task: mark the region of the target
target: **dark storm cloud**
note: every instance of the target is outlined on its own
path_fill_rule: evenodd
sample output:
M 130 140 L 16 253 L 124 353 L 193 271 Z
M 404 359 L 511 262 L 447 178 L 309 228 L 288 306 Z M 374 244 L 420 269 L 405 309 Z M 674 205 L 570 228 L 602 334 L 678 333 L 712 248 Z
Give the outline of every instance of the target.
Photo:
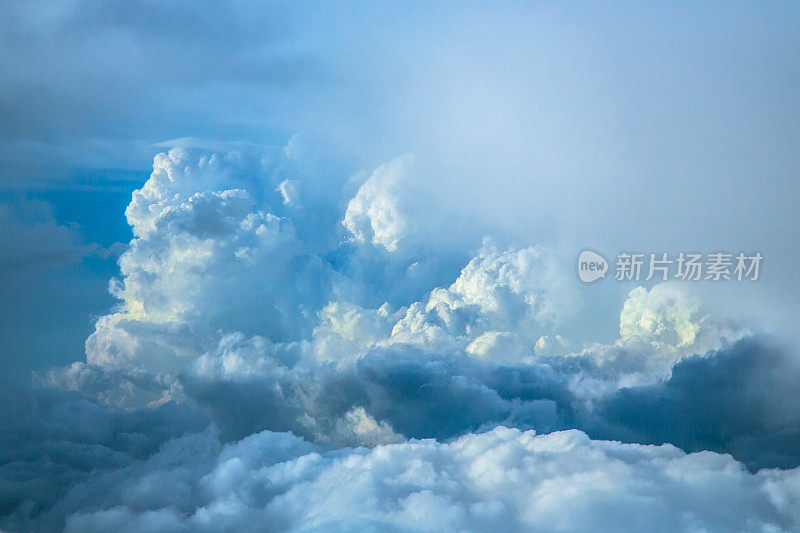
M 237 439 L 260 430 L 291 431 L 312 440 L 329 443 L 337 421 L 356 406 L 408 437 L 447 439 L 502 424 L 545 433 L 560 429 L 579 428 L 596 438 L 651 444 L 671 443 L 689 452 L 707 450 L 729 453 L 755 471 L 761 468 L 792 468 L 800 464 L 800 409 L 792 399 L 799 393 L 800 367 L 783 349 L 765 338 L 746 338 L 724 349 L 677 363 L 670 378 L 656 384 L 622 389 L 588 407 L 569 389 L 569 378 L 597 372 L 588 361 L 578 359 L 553 367 L 545 364 L 510 366 L 485 363 L 462 357 L 440 356 L 397 350 L 369 355 L 351 369 L 284 372 L 272 377 L 250 378 L 242 381 L 212 380 L 189 376 L 184 377 L 185 392 L 208 410 L 227 438 Z
M 800 392 L 800 365 L 785 349 L 764 338 L 746 338 L 726 349 L 703 356 L 692 357 L 676 364 L 669 379 L 653 385 L 623 389 L 603 401 L 597 408 L 597 430 L 589 432 L 598 438 L 611 438 L 631 442 L 660 444 L 667 441 L 687 451 L 710 450 L 729 453 L 753 469 L 768 467 L 792 468 L 800 464 L 800 404 L 795 400 Z
M 33 519 L 43 519 L 54 503 L 66 494 L 72 485 L 87 480 L 92 474 L 108 469 L 117 469 L 152 455 L 166 442 L 187 432 L 196 432 L 206 427 L 207 421 L 197 412 L 171 403 L 156 409 L 127 412 L 114 409 L 86 398 L 77 393 L 37 388 L 7 388 L 0 393 L 0 465 L 0 528 L 17 528 Z
M 209 380 L 188 374 L 183 381 L 185 393 L 210 411 L 226 437 L 236 439 L 261 430 L 290 431 L 310 439 L 329 440 L 336 422 L 354 407 L 362 407 L 375 418 L 389 422 L 395 430 L 409 437 L 447 439 L 468 432 L 500 424 L 550 431 L 567 427 L 565 419 L 570 418 L 570 393 L 566 390 L 564 380 L 543 366 L 503 367 L 475 362 L 468 359 L 397 350 L 369 355 L 351 369 L 337 370 L 332 367 L 322 367 L 313 371 L 281 372 L 275 376 L 240 380 Z

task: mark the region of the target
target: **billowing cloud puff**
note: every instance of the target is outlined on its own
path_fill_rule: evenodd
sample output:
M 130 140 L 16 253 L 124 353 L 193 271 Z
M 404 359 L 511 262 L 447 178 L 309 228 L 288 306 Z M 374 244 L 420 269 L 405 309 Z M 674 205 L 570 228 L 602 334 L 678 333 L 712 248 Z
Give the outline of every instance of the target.
M 631 442 L 671 443 L 690 451 L 708 449 L 732 454 L 752 468 L 780 466 L 794 467 L 800 463 L 800 413 L 781 398 L 791 396 L 794 381 L 800 378 L 800 366 L 783 348 L 761 339 L 745 339 L 723 349 L 683 359 L 668 378 L 624 388 L 600 381 L 607 370 L 599 367 L 589 358 L 552 356 L 521 363 L 498 363 L 457 353 L 445 355 L 403 344 L 371 348 L 364 357 L 343 365 L 338 362 L 319 364 L 295 359 L 298 352 L 282 351 L 258 338 L 228 337 L 219 348 L 201 357 L 180 379 L 181 391 L 199 405 L 216 421 L 226 438 L 239 438 L 259 430 L 290 431 L 320 445 L 353 444 L 368 445 L 373 441 L 357 433 L 342 433 L 342 423 L 361 409 L 376 424 L 408 437 L 446 439 L 498 425 L 511 425 L 543 432 L 578 427 L 595 436 Z M 761 389 L 773 382 L 768 394 Z
M 168 376 L 156 375 L 137 368 L 111 368 L 80 362 L 76 362 L 64 367 L 57 367 L 49 370 L 42 381 L 45 386 L 68 391 L 75 391 L 106 404 L 125 409 L 156 408 L 170 401 L 179 401 L 183 398 L 180 382 Z
M 638 287 L 631 292 L 623 307 L 620 317 L 620 337 L 622 341 L 652 343 L 657 349 L 665 346 L 680 347 L 693 344 L 701 331 L 710 318 L 701 314 L 699 301 L 692 299 L 685 290 L 681 290 L 679 286 L 663 283 L 655 286 L 649 291 L 642 287 Z
M 319 323 L 314 331 L 311 349 L 313 356 L 321 360 L 346 361 L 364 357 L 370 348 L 385 344 L 394 326 L 403 315 L 403 309 L 393 312 L 389 304 L 385 303 L 377 309 L 367 309 L 345 302 L 331 302 L 319 312 Z
M 800 376 L 800 366 L 777 347 L 752 338 L 729 349 L 679 362 L 669 379 L 659 384 L 622 389 L 589 409 L 569 391 L 569 369 L 541 364 L 499 366 L 467 357 L 444 360 L 400 352 L 363 358 L 349 373 L 340 368 L 289 373 L 275 362 L 243 372 L 238 357 L 259 361 L 270 347 L 262 341 L 231 337 L 216 350 L 223 360 L 232 356 L 228 377 L 216 374 L 184 380 L 185 394 L 222 427 L 200 431 L 209 420 L 187 404 L 172 401 L 127 413 L 66 393 L 43 391 L 4 401 L 2 489 L 6 503 L 0 527 L 13 528 L 25 522 L 46 530 L 64 521 L 76 530 L 106 529 L 116 524 L 170 529 L 258 528 L 258 523 L 281 524 L 279 528 L 417 527 L 441 513 L 462 529 L 508 528 L 581 529 L 626 524 L 639 528 L 638 517 L 646 516 L 657 530 L 797 528 L 800 412 L 788 401 Z M 542 433 L 582 426 L 592 437 L 628 441 L 631 445 L 592 440 L 577 431 L 538 436 L 502 427 L 481 435 L 469 434 L 504 425 L 535 428 Z M 752 475 L 732 457 L 708 452 L 688 456 L 672 446 L 643 446 L 636 443 L 672 442 L 691 452 L 709 449 L 728 452 L 754 469 L 777 466 L 796 468 L 788 471 L 762 470 Z M 332 450 L 343 445 L 400 443 L 406 436 L 439 439 L 366 450 Z M 264 428 L 291 430 L 315 440 L 317 445 L 283 434 L 260 431 Z M 732 502 L 738 515 L 718 512 Z M 556 357 L 556 363 L 576 360 Z
M 395 251 L 408 236 L 409 226 L 411 222 L 408 208 L 402 202 L 402 198 L 398 191 L 399 181 L 404 178 L 409 162 L 408 158 L 396 160 L 378 168 L 374 172 L 359 189 L 354 198 L 349 201 L 342 223 L 355 241 L 362 243 L 368 242 L 382 247 L 391 252 Z
M 686 286 L 675 283 L 661 283 L 648 290 L 641 286 L 630 292 L 621 312 L 619 325 L 620 337 L 613 345 L 594 344 L 581 351 L 579 356 L 592 358 L 601 368 L 607 369 L 607 375 L 615 375 L 620 384 L 649 382 L 668 376 L 672 366 L 686 356 L 720 348 L 726 340 L 734 340 L 746 334 L 746 330 L 732 323 L 726 323 L 714 318 L 704 310 L 701 300 L 691 295 Z
M 430 292 L 426 301 L 418 301 L 394 312 L 387 302 L 377 309 L 366 309 L 340 302 L 332 302 L 320 312 L 320 324 L 314 332 L 314 354 L 321 359 L 345 359 L 363 356 L 369 348 L 408 344 L 434 351 L 461 352 L 480 358 L 501 361 L 518 361 L 534 355 L 535 346 L 542 335 L 554 332 L 556 327 L 575 314 L 579 301 L 574 291 L 565 281 L 554 260 L 546 251 L 533 248 L 499 251 L 487 242 L 449 287 L 437 287 Z
M 296 235 L 292 221 L 261 209 L 249 190 L 225 188 L 236 184 L 247 185 L 246 180 L 232 178 L 242 171 L 238 157 L 203 157 L 191 165 L 185 152 L 176 149 L 156 158 L 153 174 L 143 188 L 135 193 L 126 213 L 136 236 L 119 261 L 123 280 L 112 284 L 112 291 L 121 301 L 121 311 L 100 319 L 96 331 L 87 342 L 87 356 L 90 363 L 105 365 L 128 365 L 159 372 L 174 372 L 185 366 L 185 359 L 196 357 L 217 342 L 217 332 L 239 332 L 262 335 L 272 340 L 285 341 L 299 339 L 309 328 L 324 293 L 329 274 L 319 257 L 311 253 Z
M 554 328 L 576 313 L 579 301 L 574 289 L 567 284 L 555 261 L 544 251 L 533 248 L 501 251 L 487 243 L 465 267 L 450 287 L 433 289 L 426 303 L 412 303 L 403 319 L 394 326 L 392 336 L 395 341 L 443 347 L 449 344 L 464 345 L 469 353 L 478 357 L 511 360 L 533 355 L 535 343 L 541 335 L 554 332 Z
M 487 242 L 448 287 L 435 288 L 425 299 L 397 308 L 385 301 L 372 308 L 359 305 L 360 295 L 369 291 L 370 280 L 402 270 L 406 280 L 425 281 L 429 265 L 403 253 L 390 260 L 378 259 L 371 272 L 349 268 L 354 261 L 368 266 L 364 251 L 330 239 L 328 248 L 318 246 L 324 239 L 306 242 L 304 211 L 284 211 L 297 195 L 297 182 L 283 179 L 273 191 L 264 188 L 282 176 L 239 154 L 197 156 L 180 148 L 156 157 L 151 178 L 134 195 L 126 213 L 136 236 L 120 260 L 122 280 L 112 284 L 112 292 L 120 301 L 120 311 L 101 318 L 86 344 L 88 362 L 94 365 L 137 368 L 160 374 L 175 374 L 216 346 L 222 335 L 233 334 L 262 337 L 280 350 L 299 350 L 310 359 L 343 361 L 361 358 L 369 348 L 399 344 L 417 344 L 427 348 L 460 351 L 483 359 L 518 360 L 534 355 L 534 345 L 541 336 L 555 334 L 555 327 L 574 314 L 579 301 L 552 257 L 545 250 L 530 248 L 502 251 Z M 343 223 L 358 243 L 379 243 L 388 251 L 395 251 L 403 235 L 414 240 L 405 212 L 399 181 L 406 171 L 406 158 L 377 169 L 346 207 Z M 299 343 L 300 347 L 286 348 L 286 343 Z M 368 225 L 371 237 L 362 239 Z
M 345 445 L 355 442 L 372 447 L 379 445 L 402 442 L 406 439 L 394 431 L 390 424 L 384 421 L 379 422 L 369 415 L 363 407 L 355 407 L 346 413 L 342 419 L 337 423 L 337 431 L 339 438 Z
M 575 315 L 580 300 L 550 251 L 534 247 L 500 250 L 488 240 L 448 283 L 436 286 L 420 299 L 398 307 L 379 297 L 393 297 L 372 281 L 414 261 L 408 249 L 373 256 L 376 243 L 306 237 L 305 208 L 286 205 L 287 175 L 236 154 L 200 157 L 179 149 L 157 157 L 152 178 L 135 196 L 127 213 L 137 235 L 120 261 L 123 279 L 115 288 L 122 309 L 100 320 L 87 345 L 88 363 L 50 372 L 47 382 L 130 410 L 172 401 L 199 406 L 214 420 L 225 438 L 240 438 L 260 430 L 291 431 L 320 446 L 373 445 L 402 437 L 446 439 L 502 424 L 545 432 L 575 427 L 609 438 L 674 443 L 693 450 L 691 440 L 665 435 L 633 436 L 634 430 L 617 420 L 607 401 L 624 386 L 643 391 L 669 379 L 673 364 L 692 354 L 724 346 L 725 329 L 681 285 L 665 284 L 632 290 L 620 316 L 620 339 L 611 345 L 594 344 L 572 354 L 558 329 Z M 345 210 L 344 221 L 384 191 L 388 198 L 403 197 L 401 181 L 408 163 L 402 159 L 374 172 Z M 724 438 L 706 444 L 712 449 L 731 452 L 753 464 L 794 464 L 794 444 L 775 444 L 781 451 L 771 459 Z M 357 295 L 373 291 L 374 307 Z M 759 439 L 779 438 L 769 429 Z M 794 418 L 781 430 L 794 428 Z M 303 186 L 292 179 L 291 189 Z M 739 416 L 736 409 L 724 418 Z

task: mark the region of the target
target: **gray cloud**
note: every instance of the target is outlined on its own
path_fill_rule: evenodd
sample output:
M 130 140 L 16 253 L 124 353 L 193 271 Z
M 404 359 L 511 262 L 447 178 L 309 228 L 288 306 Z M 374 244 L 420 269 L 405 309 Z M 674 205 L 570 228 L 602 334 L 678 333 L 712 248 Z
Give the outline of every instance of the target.
M 766 339 L 745 339 L 724 350 L 683 360 L 675 365 L 669 379 L 653 385 L 622 389 L 602 401 L 597 407 L 598 429 L 592 433 L 599 438 L 612 438 L 630 442 L 653 443 L 671 442 L 687 451 L 710 450 L 729 453 L 754 469 L 766 467 L 792 468 L 800 464 L 800 407 L 790 399 L 799 391 L 800 363 L 783 348 Z
M 75 484 L 89 479 L 92 474 L 108 469 L 116 469 L 143 459 L 157 452 L 162 444 L 187 432 L 197 432 L 208 424 L 200 414 L 171 403 L 155 409 L 130 413 L 99 404 L 75 392 L 63 392 L 55 390 L 7 387 L 2 394 L 0 405 L 3 423 L 0 427 L 0 486 L 3 528 L 25 528 L 35 523 L 50 524 L 54 506 Z
M 73 228 L 57 224 L 51 205 L 43 201 L 23 201 L 0 203 L 0 273 L 7 276 L 15 272 L 30 270 L 54 264 L 76 262 L 92 251 L 91 247 L 83 244 L 81 234 Z
M 2 343 L 0 366 L 1 381 L 27 381 L 31 370 L 46 371 L 51 365 L 62 365 L 83 358 L 82 344 L 92 328 L 92 314 L 102 313 L 114 304 L 107 292 L 107 281 L 89 267 L 87 261 L 103 262 L 113 266 L 113 257 L 107 259 L 109 251 L 94 243 L 89 243 L 78 225 L 65 225 L 56 220 L 55 211 L 51 203 L 21 197 L 0 201 L 0 336 Z
M 49 2 L 4 2 L 0 14 L 5 23 L 0 28 L 4 72 L 0 93 L 0 187 L 33 187 L 38 182 L 70 178 L 76 169 L 138 168 L 154 153 L 150 144 L 186 134 L 206 135 L 211 122 L 217 136 L 239 137 L 243 127 L 231 125 L 231 114 L 237 114 L 241 120 L 254 109 L 249 105 L 231 103 L 253 92 L 297 88 L 317 70 L 311 57 L 279 51 L 282 44 L 293 35 L 295 23 L 286 6 L 244 2 L 227 5 L 191 4 L 176 5 L 153 2 L 95 2 L 71 1 L 52 6 Z M 186 99 L 187 92 L 195 92 L 195 99 Z M 266 101 L 258 106 L 266 113 Z

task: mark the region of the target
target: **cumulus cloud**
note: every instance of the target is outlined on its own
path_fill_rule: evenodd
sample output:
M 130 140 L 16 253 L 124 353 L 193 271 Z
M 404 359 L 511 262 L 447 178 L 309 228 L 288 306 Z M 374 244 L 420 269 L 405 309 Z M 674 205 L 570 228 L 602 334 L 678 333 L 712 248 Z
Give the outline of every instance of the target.
M 403 205 L 398 190 L 398 181 L 404 177 L 409 163 L 407 159 L 398 159 L 377 169 L 359 189 L 354 198 L 349 201 L 342 223 L 355 241 L 362 243 L 368 242 L 384 248 L 390 252 L 396 251 L 408 235 L 411 218 L 408 207 Z
M 671 442 L 689 451 L 716 450 L 732 454 L 752 468 L 773 467 L 794 467 L 800 464 L 800 407 L 789 399 L 795 394 L 800 378 L 800 363 L 784 349 L 765 339 L 748 338 L 727 348 L 705 356 L 691 356 L 674 365 L 669 379 L 650 385 L 620 389 L 602 401 L 597 408 L 597 435 L 641 443 Z
M 295 146 L 272 159 L 235 152 L 220 156 L 175 149 L 156 158 L 152 177 L 134 196 L 127 212 L 136 236 L 120 261 L 123 278 L 113 286 L 121 302 L 120 311 L 100 319 L 87 344 L 87 362 L 49 373 L 48 382 L 130 410 L 173 400 L 199 406 L 214 420 L 225 438 L 241 438 L 261 430 L 290 431 L 320 446 L 373 445 L 385 438 L 450 438 L 503 424 L 544 432 L 577 427 L 608 438 L 673 443 L 694 451 L 694 433 L 631 438 L 633 430 L 616 421 L 607 403 L 624 386 L 635 392 L 669 382 L 673 365 L 693 354 L 719 349 L 704 358 L 728 362 L 725 338 L 738 339 L 744 332 L 710 316 L 684 286 L 667 283 L 633 290 L 621 310 L 619 339 L 610 345 L 594 344 L 572 353 L 559 328 L 575 316 L 581 300 L 551 252 L 537 247 L 500 249 L 488 239 L 447 284 L 434 285 L 438 276 L 424 276 L 430 290 L 421 299 L 397 306 L 387 301 L 393 294 L 373 284 L 374 279 L 410 264 L 410 246 L 392 251 L 369 240 L 342 241 L 342 230 L 370 220 L 376 208 L 390 204 L 398 218 L 404 211 L 402 180 L 410 164 L 403 158 L 375 171 L 336 216 L 336 202 L 328 205 L 331 220 L 342 219 L 344 227 L 329 229 L 336 238 L 310 238 L 307 208 L 287 206 L 283 194 L 289 162 L 283 158 L 298 151 Z M 752 446 L 736 448 L 727 437 L 707 445 L 745 459 L 751 464 L 791 464 L 793 452 L 782 462 L 753 450 Z M 365 252 L 382 254 L 387 263 L 365 261 Z M 404 222 L 395 235 L 415 235 Z M 359 293 L 372 291 L 374 297 L 361 300 Z M 779 438 L 768 430 L 761 438 Z
M 218 331 L 259 334 L 273 340 L 296 340 L 307 329 L 326 290 L 329 274 L 324 264 L 297 236 L 292 221 L 269 212 L 269 199 L 260 201 L 246 187 L 259 189 L 261 183 L 243 171 L 251 169 L 237 153 L 223 157 L 211 156 L 192 159 L 180 148 L 156 157 L 152 176 L 142 188 L 134 194 L 126 214 L 136 236 L 120 259 L 122 281 L 112 283 L 112 291 L 121 301 L 121 310 L 100 320 L 96 331 L 87 342 L 88 362 L 97 364 L 134 366 L 158 372 L 179 370 L 189 358 L 195 357 L 213 345 Z
M 319 313 L 319 322 L 313 333 L 313 343 L 310 348 L 314 356 L 321 360 L 344 361 L 357 359 L 366 355 L 370 348 L 383 343 L 390 337 L 393 328 L 404 314 L 405 308 L 395 311 L 386 303 L 376 309 L 365 309 L 350 303 L 334 301 L 325 306 Z
M 135 237 L 119 261 L 122 278 L 112 283 L 112 292 L 120 301 L 120 311 L 99 319 L 95 332 L 86 342 L 89 364 L 143 369 L 155 373 L 176 373 L 216 346 L 222 335 L 238 333 L 262 337 L 283 351 L 287 343 L 301 342 L 303 354 L 318 360 L 351 360 L 363 356 L 369 348 L 394 344 L 417 344 L 501 360 L 518 360 L 534 354 L 534 345 L 541 336 L 555 334 L 555 327 L 574 314 L 579 301 L 548 251 L 534 248 L 499 250 L 487 241 L 449 286 L 434 288 L 423 300 L 396 307 L 387 302 L 398 295 L 392 290 L 375 291 L 375 278 L 391 279 L 400 270 L 413 283 L 436 282 L 438 268 L 415 258 L 410 243 L 403 254 L 385 256 L 372 264 L 363 254 L 376 242 L 388 251 L 397 251 L 400 242 L 413 243 L 422 219 L 407 214 L 400 179 L 409 164 L 403 158 L 374 171 L 345 208 L 342 224 L 362 246 L 353 247 L 337 239 L 309 238 L 307 210 L 285 211 L 299 184 L 283 178 L 271 194 L 263 188 L 286 174 L 274 171 L 289 164 L 280 158 L 255 161 L 238 151 L 223 155 L 197 155 L 182 147 L 156 156 L 151 177 L 134 195 L 126 213 Z M 375 298 L 360 298 L 366 292 L 383 293 L 388 300 L 370 307 Z
M 198 373 L 186 375 L 181 382 L 186 394 L 206 409 L 228 438 L 238 438 L 263 429 L 291 431 L 323 446 L 342 441 L 338 425 L 350 410 L 361 408 L 375 420 L 408 437 L 446 439 L 503 424 L 545 432 L 569 428 L 581 428 L 594 437 L 645 443 L 671 443 L 688 451 L 708 449 L 728 453 L 752 468 L 797 466 L 800 462 L 800 417 L 789 401 L 799 366 L 785 350 L 761 339 L 745 339 L 727 348 L 686 359 L 676 365 L 671 376 L 653 383 L 620 388 L 603 388 L 603 392 L 587 394 L 584 381 L 601 372 L 588 359 L 556 357 L 536 363 L 501 364 L 457 355 L 437 357 L 422 351 L 396 347 L 372 352 L 353 366 L 343 368 L 329 365 L 290 370 L 276 366 L 270 373 L 204 376 Z M 370 444 L 354 436 L 348 444 Z M 763 389 L 774 380 L 775 386 L 766 393 Z
M 111 284 L 120 306 L 99 321 L 86 343 L 86 360 L 42 374 L 40 384 L 67 392 L 36 393 L 81 407 L 84 422 L 71 433 L 68 416 L 55 421 L 54 409 L 12 417 L 10 429 L 40 415 L 49 428 L 25 442 L 8 430 L 8 504 L 0 528 L 32 523 L 83 531 L 125 527 L 169 530 L 242 529 L 268 523 L 279 529 L 585 529 L 626 524 L 641 529 L 640 516 L 652 516 L 658 529 L 788 528 L 796 525 L 797 472 L 766 470 L 800 466 L 800 415 L 790 401 L 800 370 L 786 348 L 711 315 L 686 287 L 669 283 L 631 291 L 620 312 L 618 340 L 576 347 L 562 332 L 578 315 L 581 298 L 553 252 L 544 247 L 501 247 L 487 238 L 459 263 L 446 246 L 435 246 L 438 224 L 408 201 L 405 158 L 376 169 L 348 198 L 318 190 L 297 157 L 302 153 L 297 139 L 286 149 L 253 155 L 246 150 L 215 156 L 187 145 L 157 156 L 151 178 L 134 195 L 126 213 L 135 235 L 119 262 L 121 278 Z M 145 447 L 132 449 L 108 436 L 176 416 L 174 427 L 134 438 Z M 71 451 L 57 467 L 30 458 L 54 449 Z M 738 501 L 734 518 L 714 512 L 720 501 Z M 104 434 L 82 437 L 95 418 Z
M 483 357 L 490 356 L 502 360 L 533 354 L 533 348 L 540 335 L 553 332 L 555 328 L 576 312 L 579 300 L 572 287 L 567 284 L 555 261 L 545 251 L 532 248 L 500 251 L 487 242 L 472 260 L 464 268 L 457 279 L 447 288 L 436 288 L 431 292 L 427 301 L 412 304 L 403 319 L 394 326 L 391 336 L 398 342 L 439 346 L 469 343 L 471 348 L 467 352 Z
M 367 446 L 373 447 L 379 445 L 401 442 L 405 440 L 403 436 L 395 432 L 389 423 L 384 421 L 379 422 L 369 415 L 363 407 L 355 407 L 347 412 L 341 420 L 337 422 L 336 427 L 339 439 L 346 444 L 357 442 Z
M 728 341 L 733 341 L 747 334 L 747 330 L 740 325 L 713 317 L 704 308 L 702 301 L 691 294 L 685 285 L 667 282 L 655 285 L 649 291 L 643 287 L 637 287 L 630 292 L 620 314 L 619 328 L 620 338 L 611 345 L 593 344 L 580 351 L 577 355 L 591 359 L 602 369 L 606 369 L 606 377 L 616 377 L 617 383 L 624 385 L 651 382 L 668 376 L 672 366 L 686 356 L 721 348 Z
M 143 370 L 134 368 L 130 369 L 111 368 L 78 362 L 62 367 L 56 367 L 49 370 L 40 381 L 47 387 L 69 391 L 75 391 L 106 404 L 128 410 L 146 407 L 155 408 L 173 400 L 178 401 L 182 398 L 181 383 L 167 376 L 153 374 Z
M 718 315 L 695 296 L 706 284 L 661 284 L 633 289 L 625 298 L 610 279 L 581 289 L 564 257 L 581 245 L 634 245 L 653 235 L 666 250 L 695 245 L 762 251 L 769 264 L 760 283 L 715 283 L 739 316 L 762 315 L 764 323 L 793 324 L 799 314 L 791 292 L 782 306 L 777 294 L 797 284 L 796 228 L 800 218 L 792 170 L 797 169 L 796 60 L 797 8 L 736 6 L 724 19 L 701 7 L 669 14 L 675 31 L 662 31 L 661 8 L 632 12 L 509 5 L 487 15 L 483 7 L 373 8 L 239 1 L 223 4 L 69 0 L 61 2 L 0 2 L 0 186 L 59 198 L 59 216 L 90 205 L 63 199 L 83 189 L 135 191 L 125 213 L 134 237 L 127 246 L 106 250 L 86 242 L 42 203 L 0 207 L 0 531 L 308 531 L 547 531 L 580 530 L 800 531 L 800 430 L 798 350 Z M 285 147 L 256 145 L 297 128 L 348 144 L 333 151 L 311 133 L 294 134 Z M 7 388 L 6 370 L 36 368 L 33 385 Z M 739 194 L 719 194 L 720 176 L 728 177 Z M 161 150 L 145 183 L 141 178 L 155 147 Z M 775 179 L 758 180 L 754 169 L 771 169 Z M 118 267 L 101 262 L 121 249 Z M 394 159 L 397 148 L 416 155 Z
M 342 243 L 344 228 L 320 223 L 337 212 L 337 200 L 308 192 L 308 208 L 294 204 L 303 181 L 282 179 L 292 167 L 291 156 L 297 149 L 265 155 L 254 161 L 251 154 L 208 155 L 180 147 L 155 157 L 151 178 L 134 194 L 126 213 L 135 237 L 119 261 L 122 278 L 112 283 L 111 291 L 120 301 L 120 310 L 99 320 L 94 334 L 87 341 L 88 362 L 100 365 L 130 366 L 156 372 L 176 372 L 218 343 L 220 332 L 259 335 L 277 343 L 307 340 L 316 326 L 322 337 L 326 325 L 334 326 L 336 305 L 347 306 L 385 296 L 377 311 L 366 309 L 365 314 L 383 313 L 381 304 L 390 299 L 407 299 L 407 285 L 424 286 L 441 274 L 442 268 L 435 258 L 427 262 L 409 254 L 391 258 Z M 378 169 L 372 179 L 391 171 Z M 348 207 L 343 218 L 347 221 L 353 211 Z

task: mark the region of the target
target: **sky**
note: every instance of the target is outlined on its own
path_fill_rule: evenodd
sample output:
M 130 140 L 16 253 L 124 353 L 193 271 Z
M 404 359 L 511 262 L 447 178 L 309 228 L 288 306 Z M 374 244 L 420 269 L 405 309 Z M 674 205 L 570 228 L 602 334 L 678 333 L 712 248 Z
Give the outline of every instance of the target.
M 795 3 L 517 2 L 402 3 L 230 2 L 8 2 L 0 4 L 0 362 L 3 392 L 0 529 L 7 530 L 399 530 L 571 530 L 640 528 L 644 507 L 658 530 L 800 529 L 800 389 L 800 250 L 797 245 L 800 207 L 800 9 Z M 615 260 L 622 253 L 761 253 L 759 280 L 697 281 L 615 280 Z M 606 279 L 581 284 L 575 260 L 583 249 L 599 252 L 610 264 Z

